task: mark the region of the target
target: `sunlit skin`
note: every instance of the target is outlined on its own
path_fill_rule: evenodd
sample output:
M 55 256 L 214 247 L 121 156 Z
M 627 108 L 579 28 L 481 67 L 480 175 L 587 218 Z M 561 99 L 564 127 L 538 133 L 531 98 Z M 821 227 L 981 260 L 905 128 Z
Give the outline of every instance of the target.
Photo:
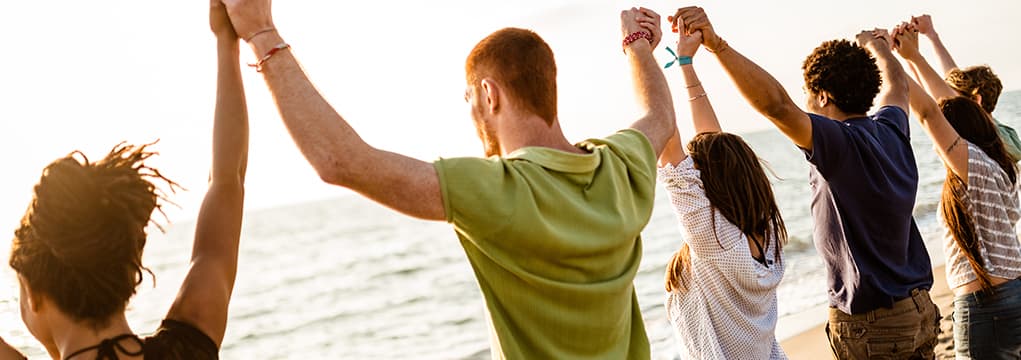
M 235 279 L 244 193 L 244 179 L 247 165 L 248 132 L 247 113 L 240 71 L 238 39 L 231 26 L 225 9 L 219 1 L 210 1 L 209 25 L 217 39 L 218 59 L 217 97 L 213 128 L 213 164 L 210 174 L 209 186 L 197 221 L 191 266 L 166 318 L 188 323 L 206 334 L 218 347 L 222 342 L 226 328 L 227 310 Z M 96 345 L 105 340 L 124 334 L 134 334 L 128 323 L 123 309 L 105 321 L 105 326 L 99 329 L 74 319 L 63 311 L 44 293 L 35 290 L 19 275 L 21 317 L 30 333 L 42 344 L 52 358 L 61 359 L 76 351 Z M 23 358 L 3 342 L 0 346 L 0 360 Z M 117 343 L 130 353 L 140 350 L 140 344 L 131 341 Z M 77 355 L 73 359 L 84 359 L 96 356 L 96 349 Z M 131 356 L 119 352 L 120 359 L 140 359 L 144 356 Z

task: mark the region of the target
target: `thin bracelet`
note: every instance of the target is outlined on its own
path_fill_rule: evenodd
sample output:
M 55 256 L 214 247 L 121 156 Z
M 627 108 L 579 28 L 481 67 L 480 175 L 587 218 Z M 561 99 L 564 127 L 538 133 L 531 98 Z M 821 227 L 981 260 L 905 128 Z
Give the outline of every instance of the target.
M 692 101 L 699 99 L 700 98 L 707 97 L 707 93 L 704 92 L 700 94 L 692 97 L 687 100 Z
M 726 41 L 721 39 L 721 43 L 720 48 L 713 50 L 715 49 L 710 49 L 709 47 L 705 47 L 708 52 L 716 54 L 726 50 L 729 49 L 729 45 Z
M 257 36 L 261 34 L 277 30 L 273 27 L 269 27 L 269 28 L 262 29 L 255 32 L 246 38 L 245 37 L 245 42 L 249 42 Z
M 263 64 L 270 59 L 273 55 L 282 50 L 290 48 L 290 45 L 285 43 L 280 43 L 272 48 L 261 58 L 255 63 L 249 63 L 247 66 L 254 67 L 257 72 L 262 72 Z
M 686 88 L 690 89 L 701 86 L 701 84 L 699 81 L 698 83 L 694 83 L 696 84 L 686 86 Z

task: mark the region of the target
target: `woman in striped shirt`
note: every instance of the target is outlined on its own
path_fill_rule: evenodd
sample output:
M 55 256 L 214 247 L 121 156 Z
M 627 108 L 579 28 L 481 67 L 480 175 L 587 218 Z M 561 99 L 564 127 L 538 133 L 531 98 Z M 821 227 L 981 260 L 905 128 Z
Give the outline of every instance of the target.
M 776 289 L 784 273 L 781 248 L 787 236 L 769 181 L 757 156 L 739 136 L 722 132 L 711 105 L 690 61 L 701 43 L 701 32 L 685 34 L 683 23 L 674 16 L 669 18 L 673 31 L 680 34 L 677 44 L 679 65 L 687 86 L 696 136 L 687 145 L 687 155 L 676 132 L 659 159 L 659 178 L 665 184 L 679 220 L 684 241 L 667 266 L 666 281 L 668 317 L 680 342 L 682 359 L 786 359 L 774 335 L 777 316 Z
M 1021 246 L 1015 228 L 1020 216 L 1017 180 L 1018 172 L 1003 143 L 989 114 L 971 99 L 964 97 L 943 98 L 938 105 L 915 81 L 910 81 L 911 108 L 934 141 L 937 152 L 947 169 L 940 209 L 941 219 L 947 230 L 944 245 L 948 284 L 955 294 L 954 334 L 957 359 L 1021 359 Z M 895 30 L 899 53 L 910 63 L 919 77 L 931 76 L 935 72 L 917 51 L 917 34 L 909 25 Z

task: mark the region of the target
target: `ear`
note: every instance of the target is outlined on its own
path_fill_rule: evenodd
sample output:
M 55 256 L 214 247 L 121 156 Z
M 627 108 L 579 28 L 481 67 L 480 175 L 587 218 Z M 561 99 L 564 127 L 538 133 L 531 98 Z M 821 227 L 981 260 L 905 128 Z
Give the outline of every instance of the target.
M 980 105 L 982 104 L 982 95 L 977 92 L 973 92 L 972 95 L 972 99 L 977 103 Z
M 22 291 L 21 295 L 27 303 L 30 310 L 34 313 L 39 313 L 43 308 L 44 301 L 41 293 L 32 290 L 23 279 L 19 276 L 20 287 Z
M 499 110 L 500 104 L 500 90 L 496 83 L 488 79 L 483 79 L 481 82 L 483 93 L 490 113 L 495 114 Z
M 816 101 L 819 106 L 819 108 L 823 108 L 829 104 L 830 102 L 830 95 L 825 91 L 820 91 L 820 92 L 816 94 Z

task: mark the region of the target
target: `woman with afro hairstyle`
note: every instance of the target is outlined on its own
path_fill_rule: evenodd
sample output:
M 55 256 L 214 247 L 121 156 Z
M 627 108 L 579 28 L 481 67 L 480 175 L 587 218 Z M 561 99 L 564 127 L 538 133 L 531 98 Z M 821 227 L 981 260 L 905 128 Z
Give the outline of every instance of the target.
M 213 129 L 213 158 L 209 186 L 198 217 L 190 267 L 177 296 L 161 324 L 152 336 L 141 338 L 130 328 L 125 315 L 125 308 L 148 270 L 142 263 L 147 226 L 154 211 L 160 209 L 163 196 L 156 184 L 161 182 L 173 189 L 176 185 L 144 162 L 153 155 L 146 146 L 118 145 L 103 159 L 91 161 L 77 151 L 48 165 L 34 189 L 34 197 L 15 234 L 9 265 L 16 271 L 20 285 L 21 315 L 31 334 L 40 341 L 52 358 L 70 360 L 107 359 L 216 359 L 226 328 L 228 306 L 235 280 L 242 216 L 248 141 L 247 113 L 240 72 L 238 40 L 222 5 L 216 0 L 210 5 L 210 24 L 218 43 L 218 87 Z M 0 342 L 7 354 L 17 353 Z

